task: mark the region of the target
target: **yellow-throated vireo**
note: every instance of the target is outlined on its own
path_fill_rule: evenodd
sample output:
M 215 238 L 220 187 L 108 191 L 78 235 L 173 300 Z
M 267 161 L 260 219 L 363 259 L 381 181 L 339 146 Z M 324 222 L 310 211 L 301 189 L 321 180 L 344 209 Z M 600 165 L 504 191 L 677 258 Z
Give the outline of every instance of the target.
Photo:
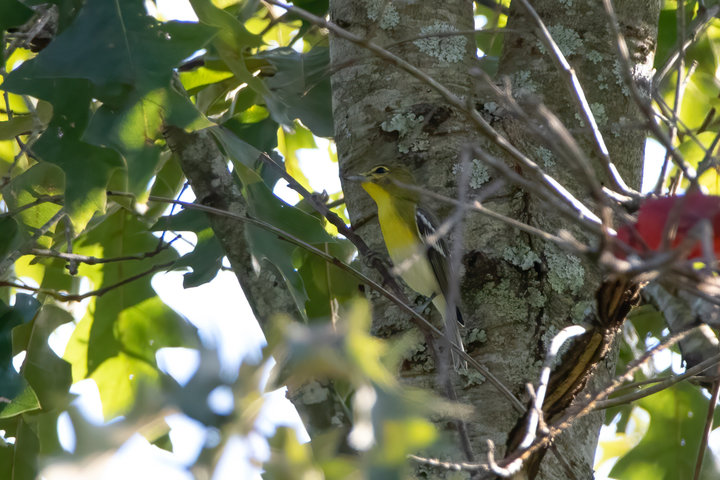
M 449 251 L 444 240 L 436 234 L 437 224 L 429 211 L 420 205 L 420 193 L 406 187 L 415 185 L 413 175 L 407 168 L 400 166 L 377 165 L 365 173 L 348 177 L 349 180 L 361 181 L 361 185 L 377 204 L 379 223 L 389 255 L 394 265 L 394 269 L 409 287 L 421 295 L 432 299 L 433 303 L 442 316 L 445 326 L 447 338 L 463 349 L 462 338 L 456 320 L 460 325 L 464 324 L 459 308 L 455 309 L 456 313 L 448 323 L 446 297 L 449 286 Z M 467 366 L 451 349 L 453 365 L 456 369 Z

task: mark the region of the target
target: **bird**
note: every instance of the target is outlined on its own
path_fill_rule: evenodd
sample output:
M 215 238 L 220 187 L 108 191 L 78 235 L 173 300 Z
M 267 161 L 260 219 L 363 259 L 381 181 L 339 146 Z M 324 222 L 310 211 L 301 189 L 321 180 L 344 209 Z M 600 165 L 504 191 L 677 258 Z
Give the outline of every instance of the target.
M 359 181 L 362 187 L 376 203 L 378 211 L 378 218 L 386 248 L 394 266 L 394 270 L 410 288 L 419 294 L 430 299 L 443 318 L 448 338 L 464 351 L 461 333 L 457 324 L 447 319 L 447 304 L 446 299 L 449 289 L 450 261 L 449 252 L 445 241 L 436 232 L 438 224 L 430 211 L 420 203 L 421 195 L 414 187 L 416 183 L 411 171 L 403 166 L 376 165 L 367 172 L 348 177 L 348 180 Z M 459 371 L 467 366 L 451 348 L 451 357 L 455 369 Z M 463 327 L 464 323 L 459 307 L 456 306 L 453 320 Z

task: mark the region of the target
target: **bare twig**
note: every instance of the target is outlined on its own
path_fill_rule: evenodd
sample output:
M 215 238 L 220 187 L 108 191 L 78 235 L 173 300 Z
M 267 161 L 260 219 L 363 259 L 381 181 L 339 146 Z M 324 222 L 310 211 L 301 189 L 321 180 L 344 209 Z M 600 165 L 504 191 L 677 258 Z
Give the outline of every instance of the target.
M 87 292 L 83 294 L 67 294 L 52 290 L 34 287 L 13 282 L 0 281 L 0 287 L 8 287 L 25 290 L 47 295 L 52 297 L 59 301 L 68 302 L 77 302 L 90 297 L 99 297 L 115 289 L 158 271 L 169 268 L 175 264 L 175 261 L 156 265 L 144 271 L 113 284 L 99 289 Z
M 445 100 L 449 104 L 465 114 L 477 129 L 481 133 L 506 153 L 522 167 L 530 170 L 533 174 L 537 174 L 537 165 L 519 150 L 505 137 L 499 134 L 480 114 L 477 110 L 469 106 L 467 101 L 463 100 L 434 78 L 410 63 L 380 46 L 348 31 L 329 21 L 308 12 L 300 8 L 286 4 L 278 0 L 265 0 L 271 4 L 292 12 L 298 16 L 327 29 L 337 36 L 362 47 L 391 64 L 403 70 L 438 92 Z M 566 189 L 542 172 L 539 180 L 560 198 L 566 200 L 572 197 Z M 583 215 L 590 210 L 583 206 L 579 211 Z M 575 199 L 574 208 L 578 208 L 576 203 L 582 203 Z
M 529 447 L 535 439 L 538 426 L 543 424 L 542 413 L 542 409 L 553 363 L 561 347 L 570 339 L 586 332 L 586 328 L 579 325 L 572 325 L 561 330 L 553 339 L 546 355 L 535 396 L 533 405 L 529 412 L 528 418 L 526 435 L 518 447 L 522 449 Z
M 657 382 L 657 384 L 642 390 L 611 399 L 597 401 L 594 408 L 596 410 L 601 410 L 633 402 L 659 392 L 672 386 L 682 381 L 695 376 L 712 367 L 720 363 L 720 353 L 705 360 L 702 362 L 688 369 L 682 374 L 671 376 L 665 379 L 661 379 L 647 380 Z M 628 388 L 641 384 L 641 381 L 636 384 L 624 386 L 616 390 Z
M 159 196 L 150 195 L 147 200 L 151 202 L 159 202 L 179 205 L 185 208 L 197 210 L 212 214 L 223 216 L 255 225 L 276 235 L 280 238 L 298 246 L 332 264 L 344 270 L 397 305 L 404 313 L 408 314 L 421 329 L 429 332 L 436 338 L 442 338 L 444 334 L 412 308 L 402 292 L 396 295 L 362 273 L 329 254 L 283 230 L 257 219 L 236 214 L 223 210 L 200 204 L 187 202 Z M 488 379 L 511 403 L 517 411 L 523 412 L 525 408 L 523 404 L 493 373 L 452 342 L 451 348 L 464 360 Z M 125 192 L 118 192 L 108 191 L 107 195 L 130 198 L 135 198 L 133 194 Z
M 539 194 L 543 200 L 558 208 L 558 212 L 596 233 L 602 233 L 600 218 L 573 195 L 555 179 L 543 171 L 538 165 L 531 161 L 532 167 L 544 186 L 547 186 L 547 190 L 560 197 L 564 202 L 553 201 L 553 197 L 549 195 L 531 181 L 516 173 L 504 162 L 491 156 L 481 149 L 476 148 L 475 153 L 483 162 L 489 165 L 528 191 Z
M 709 401 L 707 415 L 702 438 L 698 450 L 698 454 L 696 462 L 693 480 L 698 480 L 700 477 L 704 455 L 708 445 L 709 435 L 712 429 L 713 424 L 714 414 L 720 394 L 720 380 L 715 380 L 712 385 L 712 389 Z
M 542 239 L 556 244 L 562 248 L 568 251 L 579 254 L 586 254 L 590 252 L 590 248 L 568 235 L 563 237 L 557 236 L 494 211 L 482 205 L 481 201 L 471 198 L 469 204 L 463 207 L 470 211 L 473 211 L 497 220 L 526 233 L 536 236 Z M 406 189 L 417 192 L 422 195 L 452 205 L 459 206 L 460 202 L 457 200 L 415 185 L 412 185 L 399 182 L 394 182 L 398 185 Z M 576 218 L 573 214 L 572 218 Z
M 655 114 L 648 98 L 642 95 L 637 86 L 632 75 L 632 69 L 628 49 L 623 34 L 621 33 L 619 23 L 611 0 L 602 0 L 606 11 L 608 15 L 611 29 L 615 37 L 621 69 L 625 83 L 629 89 L 634 100 L 647 120 L 647 126 L 655 136 L 660 143 L 670 152 L 673 160 L 685 177 L 695 184 L 697 180 L 692 167 L 686 163 L 682 156 L 675 148 L 671 140 L 663 130 L 655 119 Z
M 587 395 L 585 399 L 569 409 L 559 420 L 549 427 L 549 434 L 538 436 L 528 448 L 505 458 L 501 464 L 506 467 L 519 470 L 523 462 L 540 449 L 547 448 L 552 441 L 560 434 L 569 428 L 580 418 L 595 410 L 600 399 L 605 398 L 625 382 L 630 380 L 638 369 L 660 351 L 670 347 L 684 338 L 695 329 L 692 328 L 666 338 L 665 340 L 646 352 L 640 357 L 630 362 L 625 372 L 611 381 L 606 387 L 592 395 Z
M 39 257 L 47 257 L 58 258 L 69 262 L 82 263 L 90 265 L 94 265 L 133 260 L 141 260 L 153 257 L 170 247 L 177 239 L 181 238 L 180 234 L 175 236 L 170 242 L 164 243 L 154 250 L 136 255 L 130 255 L 107 258 L 101 258 L 71 253 L 64 253 L 49 249 L 32 249 L 27 253 Z
M 38 239 L 47 233 L 65 214 L 65 210 L 61 207 L 46 223 L 36 230 L 32 237 L 27 240 L 18 248 L 9 254 L 0 264 L 0 277 L 14 264 L 17 259 L 21 257 L 24 253 L 26 251 L 34 246 Z
M 701 35 L 713 19 L 717 16 L 720 11 L 720 5 L 714 5 L 705 9 L 693 23 L 690 27 L 689 36 L 685 39 L 680 41 L 675 51 L 671 53 L 663 66 L 654 74 L 653 85 L 658 86 L 676 64 L 678 57 L 700 38 Z
M 575 103 L 591 133 L 597 151 L 602 161 L 613 187 L 624 194 L 635 196 L 640 194 L 628 186 L 611 160 L 608 150 L 580 83 L 574 70 L 570 65 L 543 22 L 528 0 L 519 0 L 535 23 L 537 28 L 539 38 L 549 52 L 569 90 Z M 600 188 L 595 186 L 596 180 L 588 183 L 597 192 Z M 594 178 L 594 173 L 587 178 Z

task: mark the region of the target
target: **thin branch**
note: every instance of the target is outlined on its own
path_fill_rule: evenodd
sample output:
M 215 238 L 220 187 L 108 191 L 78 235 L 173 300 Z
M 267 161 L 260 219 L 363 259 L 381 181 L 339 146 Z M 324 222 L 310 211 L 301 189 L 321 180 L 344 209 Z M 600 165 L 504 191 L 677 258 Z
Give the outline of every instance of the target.
M 64 198 L 64 195 L 54 195 L 52 196 L 39 196 L 33 201 L 27 204 L 22 205 L 14 209 L 0 214 L 0 218 L 8 217 L 16 215 L 26 210 L 34 207 L 43 203 L 51 202 L 56 204 Z
M 602 410 L 630 403 L 654 394 L 666 389 L 682 381 L 695 376 L 712 367 L 720 363 L 720 353 L 690 368 L 681 374 L 671 376 L 665 379 L 656 379 L 651 381 L 657 382 L 657 384 L 639 391 L 606 400 L 600 400 L 595 403 L 594 410 Z M 638 382 L 639 384 L 627 385 L 617 389 L 619 390 L 636 386 L 642 383 Z
M 663 66 L 655 74 L 653 80 L 653 85 L 658 86 L 667 75 L 676 63 L 679 56 L 698 40 L 701 35 L 708 26 L 712 20 L 714 20 L 720 11 L 720 5 L 715 5 L 705 9 L 692 25 L 688 36 L 684 41 L 680 42 L 676 49 L 671 53 Z
M 43 225 L 35 231 L 35 233 L 18 248 L 11 252 L 4 260 L 0 262 L 0 277 L 14 264 L 17 259 L 21 257 L 24 253 L 26 251 L 34 246 L 38 239 L 47 233 L 65 214 L 65 210 L 61 208 Z
M 402 292 L 398 295 L 386 289 L 372 279 L 333 256 L 282 230 L 270 224 L 257 219 L 236 214 L 223 210 L 200 204 L 187 202 L 158 196 L 150 195 L 147 200 L 151 202 L 157 202 L 180 205 L 185 208 L 198 210 L 252 224 L 258 227 L 275 234 L 280 238 L 298 246 L 347 272 L 394 303 L 404 312 L 409 315 L 422 330 L 430 333 L 436 338 L 441 338 L 445 335 L 427 320 L 410 307 Z M 512 404 L 520 412 L 524 412 L 525 406 L 493 373 L 452 342 L 451 347 L 461 357 L 488 379 Z M 132 193 L 108 191 L 106 195 L 130 198 L 136 198 Z
M 366 258 L 370 259 L 371 265 L 381 276 L 384 284 L 397 294 L 403 295 L 403 291 L 396 279 L 387 267 L 365 242 L 363 238 L 346 225 L 345 223 L 335 212 L 331 211 L 328 205 L 318 200 L 318 198 L 310 192 L 281 166 L 266 153 L 262 153 L 259 158 L 267 164 L 275 169 L 278 174 L 288 183 L 290 188 L 296 191 L 319 213 L 328 220 L 331 224 L 337 228 L 338 232 L 347 238 L 357 249 L 359 254 Z
M 668 337 L 662 342 L 646 352 L 640 357 L 631 362 L 623 374 L 613 379 L 606 387 L 592 395 L 588 394 L 583 402 L 579 402 L 568 410 L 559 420 L 549 427 L 549 434 L 537 437 L 533 444 L 526 449 L 507 456 L 501 463 L 509 471 L 519 471 L 524 461 L 540 449 L 547 448 L 557 436 L 568 429 L 580 418 L 595 410 L 600 399 L 605 398 L 617 389 L 625 382 L 630 380 L 638 369 L 660 351 L 670 347 L 684 338 L 695 329 L 691 328 Z
M 140 254 L 106 258 L 101 258 L 71 253 L 64 253 L 49 249 L 31 249 L 27 253 L 39 257 L 45 257 L 58 258 L 70 262 L 83 263 L 89 265 L 93 265 L 110 263 L 133 260 L 142 260 L 153 257 L 170 247 L 172 243 L 181 237 L 179 234 L 169 242 L 164 243 L 154 250 L 146 252 Z
M 608 150 L 578 78 L 574 70 L 570 65 L 543 22 L 528 0 L 519 0 L 536 25 L 540 40 L 549 52 L 569 90 L 575 103 L 591 133 L 596 149 L 599 154 L 613 187 L 626 195 L 636 196 L 640 194 L 630 188 L 623 179 L 611 159 Z M 601 189 L 595 185 L 598 180 L 590 180 L 589 184 L 596 192 Z M 594 172 L 587 178 L 594 179 Z M 583 165 L 586 171 L 588 166 Z
M 687 75 L 683 76 L 684 70 L 684 54 L 678 59 L 678 68 L 676 86 L 672 112 L 674 121 L 669 122 L 670 134 L 670 139 L 674 144 L 677 140 L 678 134 L 678 124 L 680 120 L 679 115 L 685 91 L 688 83 L 698 65 L 696 61 L 692 63 L 688 70 Z M 655 195 L 660 195 L 664 186 L 667 181 L 667 176 L 669 172 L 670 153 L 666 150 L 661 171 L 658 177 L 658 181 L 654 189 Z M 698 179 L 701 174 L 698 168 Z M 709 151 L 705 151 L 705 155 L 708 156 Z M 693 137 L 698 141 L 693 133 Z M 665 102 L 658 102 L 660 104 Z
M 568 235 L 566 238 L 554 235 L 550 233 L 494 211 L 482 205 L 480 201 L 475 199 L 471 199 L 470 204 L 464 206 L 467 210 L 477 212 L 489 217 L 497 220 L 526 233 L 536 236 L 544 240 L 554 243 L 568 251 L 579 254 L 589 254 L 590 248 Z M 442 202 L 456 206 L 460 206 L 461 202 L 457 200 L 415 185 L 406 184 L 396 181 L 395 183 L 406 189 L 417 192 L 422 195 Z
M 466 146 L 461 153 L 461 172 L 458 182 L 458 196 L 461 206 L 457 207 L 455 212 L 445 223 L 453 222 L 457 218 L 454 227 L 454 240 L 450 246 L 451 250 L 448 258 L 450 275 L 448 282 L 449 286 L 446 301 L 446 311 L 443 315 L 445 319 L 444 329 L 448 342 L 458 341 L 462 347 L 462 339 L 456 317 L 456 307 L 459 303 L 459 278 L 458 273 L 461 267 L 460 260 L 462 253 L 462 240 L 465 230 L 465 208 L 470 178 L 470 162 L 471 150 Z M 462 447 L 467 461 L 472 462 L 475 458 L 466 423 L 461 419 L 457 419 L 456 424 Z M 446 389 L 450 393 L 451 399 L 458 401 L 451 375 L 447 374 L 445 379 Z M 463 362 L 458 363 L 467 370 L 467 364 Z
M 543 410 L 542 410 L 553 364 L 561 347 L 570 339 L 586 332 L 586 328 L 579 325 L 573 325 L 563 329 L 554 337 L 546 354 L 537 389 L 532 407 L 529 412 L 527 423 L 527 428 L 526 435 L 518 447 L 522 449 L 529 447 L 535 439 L 538 427 L 544 423 L 542 418 Z
M 139 279 L 156 272 L 162 270 L 169 268 L 175 264 L 175 261 L 156 265 L 144 271 L 108 286 L 82 294 L 66 294 L 53 290 L 38 288 L 27 285 L 4 281 L 0 281 L 0 287 L 10 287 L 29 291 L 50 296 L 59 301 L 66 302 L 76 302 L 81 301 L 86 298 L 95 296 L 99 297 L 115 289 Z
M 366 49 L 391 64 L 403 70 L 435 90 L 452 106 L 464 113 L 480 132 L 517 162 L 521 166 L 536 174 L 539 167 L 530 159 L 519 150 L 505 137 L 500 134 L 482 117 L 478 111 L 470 106 L 466 100 L 460 98 L 434 78 L 405 60 L 370 41 L 352 33 L 325 19 L 312 14 L 303 9 L 284 3 L 278 0 L 265 0 L 271 4 L 292 12 L 298 16 L 327 29 L 337 36 Z M 538 179 L 560 198 L 567 200 L 572 197 L 567 190 L 542 171 Z M 579 202 L 576 198 L 571 204 L 584 216 L 589 211 L 586 206 L 576 207 Z
M 490 471 L 488 464 L 464 462 L 449 462 L 434 458 L 423 457 L 411 454 L 406 456 L 407 458 L 423 465 L 427 465 L 453 471 L 483 471 L 487 472 Z
M 657 122 L 655 119 L 655 113 L 647 97 L 643 96 L 639 90 L 632 76 L 632 71 L 628 48 L 623 35 L 620 29 L 619 23 L 611 0 L 602 0 L 609 19 L 611 30 L 615 37 L 619 60 L 621 65 L 621 69 L 625 83 L 629 89 L 634 100 L 647 120 L 647 125 L 656 138 L 671 154 L 673 160 L 678 167 L 682 172 L 691 182 L 696 183 L 696 176 L 691 166 L 687 164 L 682 156 L 674 147 L 673 143 Z
M 489 155 L 482 149 L 475 148 L 475 153 L 482 161 L 502 173 L 502 174 L 528 191 L 539 194 L 545 201 L 558 208 L 558 212 L 596 233 L 602 234 L 602 223 L 601 219 L 568 191 L 556 180 L 552 177 L 544 172 L 538 165 L 531 161 L 537 173 L 549 187 L 553 193 L 558 193 L 566 201 L 562 203 L 555 201 L 530 180 L 515 172 L 504 162 Z M 567 209 L 569 203 L 572 209 Z
M 704 455 L 708 445 L 709 435 L 712 429 L 713 424 L 714 414 L 720 394 L 720 380 L 715 380 L 712 385 L 705 425 L 702 438 L 698 449 L 698 453 L 695 468 L 693 480 L 698 480 L 700 477 Z

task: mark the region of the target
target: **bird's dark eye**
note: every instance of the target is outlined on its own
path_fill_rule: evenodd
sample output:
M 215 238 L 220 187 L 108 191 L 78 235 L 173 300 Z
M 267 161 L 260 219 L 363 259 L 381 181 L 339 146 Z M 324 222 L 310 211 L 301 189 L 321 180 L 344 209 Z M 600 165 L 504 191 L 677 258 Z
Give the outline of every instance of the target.
M 377 166 L 373 171 L 373 173 L 378 174 L 387 174 L 389 171 L 387 167 L 381 166 Z

